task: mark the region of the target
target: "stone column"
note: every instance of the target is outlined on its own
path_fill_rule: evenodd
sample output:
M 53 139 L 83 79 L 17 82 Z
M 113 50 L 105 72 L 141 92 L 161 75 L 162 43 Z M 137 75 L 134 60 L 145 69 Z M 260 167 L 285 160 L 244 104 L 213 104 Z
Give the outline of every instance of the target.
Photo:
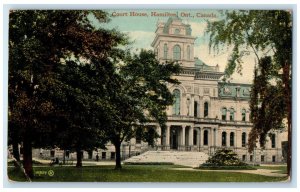
M 232 131 L 227 131 L 226 134 L 227 139 L 226 137 L 227 142 L 226 143 L 226 147 L 230 147 L 230 132 Z
M 156 131 L 160 137 L 158 139 L 157 137 L 156 143 L 157 145 L 161 145 L 162 143 L 161 142 L 161 138 L 163 135 L 162 134 L 161 127 L 157 126 L 156 129 Z
M 170 144 L 170 126 L 167 126 L 166 133 L 166 145 L 169 146 Z
M 212 145 L 216 146 L 217 144 L 216 145 L 217 137 L 217 129 L 215 128 L 213 128 L 214 140 L 214 144 Z
M 242 132 L 241 128 L 238 128 L 236 132 L 236 136 L 235 147 L 239 147 L 237 148 L 242 147 Z
M 194 133 L 193 128 L 194 127 L 190 126 L 189 131 L 189 141 L 188 145 L 191 146 L 193 146 L 193 137 L 194 139 L 193 135 Z
M 202 147 L 203 144 L 202 139 L 202 131 L 200 126 L 199 129 L 199 145 L 197 146 Z
M 181 145 L 184 146 L 185 146 L 185 128 L 187 127 L 183 126 L 182 125 L 182 130 L 181 141 Z

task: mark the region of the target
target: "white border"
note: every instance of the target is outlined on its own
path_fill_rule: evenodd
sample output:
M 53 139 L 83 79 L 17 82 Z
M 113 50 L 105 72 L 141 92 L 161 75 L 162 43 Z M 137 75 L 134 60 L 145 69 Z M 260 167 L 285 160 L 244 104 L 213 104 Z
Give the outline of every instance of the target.
M 217 1 L 204 1 L 190 0 L 189 2 L 176 0 L 165 4 L 159 4 L 162 0 L 147 0 L 143 1 L 143 5 L 131 4 L 135 2 L 110 0 L 109 3 L 104 2 L 100 5 L 97 0 L 87 0 L 83 3 L 92 3 L 90 4 L 81 4 L 83 2 L 78 0 L 69 1 L 61 3 L 61 0 L 47 0 L 42 1 L 34 0 L 23 2 L 7 0 L 3 0 L 0 12 L 1 16 L 0 30 L 0 34 L 2 38 L 3 46 L 1 46 L 0 51 L 1 64 L 0 73 L 3 81 L 0 83 L 1 95 L 0 106 L 2 106 L 1 115 L 1 120 L 3 127 L 3 131 L 0 131 L 0 137 L 3 138 L 3 143 L 0 148 L 0 159 L 0 172 L 1 188 L 3 183 L 6 187 L 33 187 L 37 189 L 13 189 L 13 191 L 23 190 L 28 191 L 41 190 L 45 191 L 52 190 L 43 187 L 60 187 L 65 188 L 72 187 L 77 189 L 72 189 L 72 191 L 82 191 L 80 188 L 101 187 L 118 187 L 116 188 L 131 187 L 130 191 L 140 190 L 147 190 L 145 189 L 133 189 L 137 187 L 158 187 L 163 188 L 168 187 L 185 188 L 194 187 L 209 188 L 204 190 L 212 191 L 215 188 L 226 188 L 231 191 L 239 190 L 251 190 L 252 191 L 257 189 L 246 189 L 249 188 L 273 188 L 272 191 L 282 191 L 282 187 L 292 191 L 296 191 L 296 172 L 298 172 L 297 165 L 295 161 L 295 155 L 296 153 L 298 155 L 296 159 L 299 160 L 299 153 L 296 152 L 297 141 L 296 138 L 299 138 L 299 131 L 296 132 L 298 115 L 296 109 L 299 108 L 296 98 L 298 91 L 297 87 L 298 79 L 296 74 L 300 74 L 297 65 L 297 57 L 298 53 L 297 46 L 300 41 L 296 38 L 299 33 L 299 30 L 296 31 L 296 21 L 299 21 L 298 15 L 294 15 L 294 43 L 293 50 L 295 51 L 293 55 L 294 60 L 293 71 L 293 126 L 294 124 L 293 134 L 298 133 L 297 137 L 293 135 L 293 148 L 294 162 L 292 170 L 293 183 L 290 185 L 286 185 L 286 183 L 161 183 L 155 183 L 155 185 L 150 183 L 44 183 L 24 184 L 20 183 L 14 184 L 8 183 L 6 179 L 6 168 L 5 164 L 6 160 L 6 153 L 7 131 L 6 123 L 7 115 L 7 60 L 7 15 L 2 15 L 7 13 L 8 8 L 39 9 L 68 9 L 72 8 L 77 9 L 89 9 L 130 8 L 134 9 L 139 8 L 157 8 L 161 9 L 165 8 L 192 9 L 203 9 L 208 8 L 217 9 L 237 9 L 242 7 L 246 9 L 273 9 L 277 7 L 279 9 L 290 8 L 290 5 L 280 5 L 283 3 L 290 3 L 295 4 L 293 7 L 296 13 L 298 6 L 298 2 L 294 0 L 290 1 L 273 1 L 269 3 L 267 2 L 255 0 L 250 1 L 246 0 L 239 2 L 232 0 L 227 0 L 224 6 L 225 1 L 219 0 Z M 179 190 L 181 191 L 184 189 L 171 189 L 175 191 Z M 10 191 L 12 189 L 3 189 L 6 191 Z M 241 5 L 236 5 L 235 3 L 239 3 Z M 115 189 L 119 191 L 124 189 Z M 5 6 L 3 4 L 11 4 Z M 95 189 L 87 189 L 93 191 Z M 48 4 L 50 3 L 57 3 L 55 4 Z M 105 190 L 109 189 L 101 189 Z

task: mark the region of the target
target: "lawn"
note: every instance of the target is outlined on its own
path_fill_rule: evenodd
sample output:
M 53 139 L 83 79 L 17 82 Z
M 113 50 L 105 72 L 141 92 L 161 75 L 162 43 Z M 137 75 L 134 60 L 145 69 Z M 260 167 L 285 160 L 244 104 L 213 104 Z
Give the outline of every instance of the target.
M 283 166 L 254 166 L 254 168 L 259 169 L 265 169 L 274 170 L 274 173 L 278 173 L 287 174 L 287 166 L 285 165 L 281 165 Z
M 56 182 L 60 181 L 65 182 L 75 181 L 82 182 L 267 182 L 273 182 L 285 180 L 288 178 L 286 177 L 271 177 L 252 174 L 242 173 L 215 172 L 195 171 L 174 170 L 171 168 L 177 168 L 180 166 L 174 165 L 124 165 L 122 170 L 114 170 L 114 166 L 90 166 L 79 168 L 67 166 L 67 167 L 58 166 L 50 167 L 34 167 L 35 177 L 32 181 L 41 182 L 45 181 Z M 13 167 L 8 167 L 8 175 L 11 180 L 18 181 L 26 181 L 21 172 Z

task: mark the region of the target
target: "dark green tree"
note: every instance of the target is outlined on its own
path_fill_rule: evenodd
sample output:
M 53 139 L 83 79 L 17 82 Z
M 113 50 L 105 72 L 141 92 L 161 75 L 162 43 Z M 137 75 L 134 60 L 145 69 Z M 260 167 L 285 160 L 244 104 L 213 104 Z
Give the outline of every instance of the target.
M 120 149 L 122 141 L 127 141 L 134 137 L 137 131 L 147 140 L 153 143 L 153 138 L 158 136 L 155 130 L 147 129 L 143 128 L 150 122 L 156 122 L 163 128 L 167 119 L 166 112 L 166 108 L 173 103 L 173 98 L 167 87 L 167 83 L 178 83 L 178 80 L 172 78 L 172 74 L 179 73 L 180 69 L 180 65 L 172 62 L 163 63 L 159 63 L 152 51 L 147 51 L 143 50 L 137 55 L 128 55 L 117 71 L 115 81 L 111 83 L 115 90 L 110 95 L 110 101 L 113 105 L 112 113 L 113 123 L 107 130 L 107 135 L 112 143 L 114 144 L 116 152 L 116 169 L 121 169 L 121 153 Z
M 92 145 L 89 141 L 93 140 L 96 132 L 99 136 L 103 135 L 99 122 L 104 122 L 103 108 L 109 109 L 106 99 L 103 95 L 107 95 L 108 84 L 115 69 L 113 63 L 122 55 L 120 50 L 116 48 L 118 45 L 127 43 L 126 37 L 115 30 L 105 30 L 100 26 L 108 20 L 107 14 L 102 11 L 82 11 L 12 10 L 9 16 L 9 123 L 8 129 L 11 143 L 23 143 L 23 163 L 25 170 L 29 177 L 33 177 L 31 150 L 33 146 L 50 146 L 56 144 L 66 148 L 66 143 L 60 143 L 59 140 L 68 141 L 67 145 L 74 146 L 79 150 Z M 100 27 L 94 26 L 96 21 Z
M 292 46 L 292 15 L 290 11 L 282 10 L 244 10 L 242 11 L 225 11 L 224 15 L 224 19 L 213 22 L 208 22 L 208 26 L 207 31 L 210 36 L 210 47 L 218 52 L 227 46 L 233 46 L 233 50 L 225 71 L 225 78 L 227 78 L 236 71 L 240 73 L 243 65 L 242 60 L 243 56 L 254 53 L 256 58 L 259 70 L 255 71 L 256 75 L 251 96 L 251 120 L 254 126 L 249 137 L 249 151 L 253 150 L 255 143 L 259 136 L 260 144 L 264 145 L 267 133 L 272 129 L 282 128 L 282 121 L 287 118 L 288 142 L 289 143 L 287 160 L 288 168 L 288 173 L 290 176 L 291 166 L 291 136 L 292 132 L 291 99 L 291 86 Z M 271 124 L 269 120 L 274 120 Z M 274 108 L 279 110 L 275 112 Z

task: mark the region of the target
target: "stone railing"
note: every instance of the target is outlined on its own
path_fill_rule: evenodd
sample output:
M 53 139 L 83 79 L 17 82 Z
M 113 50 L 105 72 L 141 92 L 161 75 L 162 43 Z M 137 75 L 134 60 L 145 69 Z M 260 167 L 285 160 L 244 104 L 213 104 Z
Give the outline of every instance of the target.
M 217 124 L 227 125 L 244 126 L 251 126 L 252 124 L 251 122 L 247 121 L 238 121 L 222 120 L 214 118 L 202 118 L 190 116 L 178 115 L 171 115 L 173 116 L 168 116 L 168 120 L 178 121 L 189 122 L 200 123 Z

